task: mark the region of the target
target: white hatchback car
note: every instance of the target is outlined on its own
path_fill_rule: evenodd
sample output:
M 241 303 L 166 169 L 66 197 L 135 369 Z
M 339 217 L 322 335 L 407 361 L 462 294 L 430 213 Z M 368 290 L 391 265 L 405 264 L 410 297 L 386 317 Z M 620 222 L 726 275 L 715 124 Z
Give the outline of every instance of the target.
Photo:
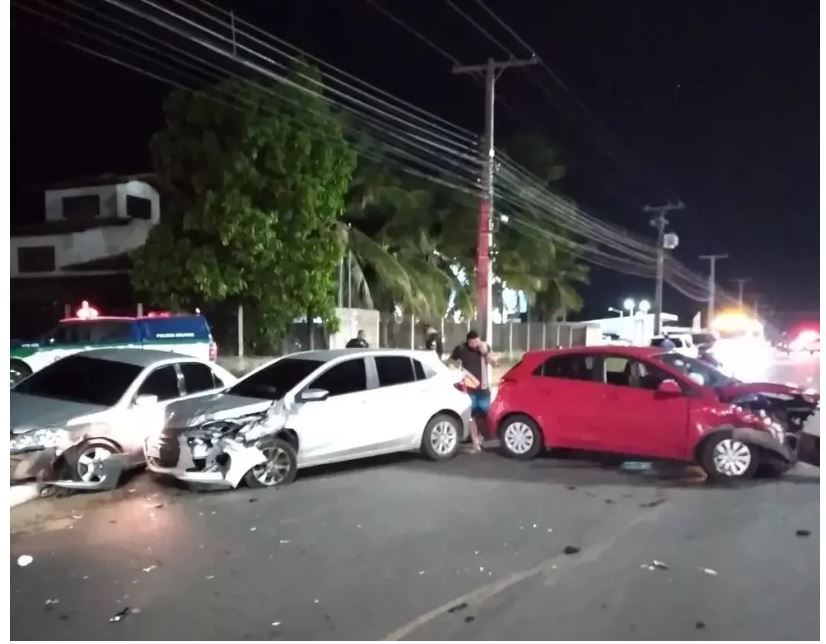
M 348 349 L 294 353 L 259 368 L 222 393 L 174 403 L 167 408 L 166 428 L 158 437 L 147 439 L 146 456 L 148 469 L 190 482 L 236 488 L 243 480 L 255 487 L 272 487 L 292 481 L 298 468 L 418 449 L 432 459 L 442 460 L 454 457 L 469 428 L 471 403 L 461 384 L 461 374 L 446 367 L 434 352 L 395 350 Z
M 81 489 L 98 489 L 116 486 L 120 471 L 143 464 L 143 447 L 147 434 L 155 434 L 163 427 L 165 404 L 170 401 L 208 392 L 214 393 L 234 384 L 237 379 L 217 364 L 189 356 L 163 351 L 136 349 L 102 349 L 74 354 L 56 361 L 23 380 L 12 388 L 10 396 L 11 427 L 10 452 L 12 482 L 38 478 L 50 484 Z

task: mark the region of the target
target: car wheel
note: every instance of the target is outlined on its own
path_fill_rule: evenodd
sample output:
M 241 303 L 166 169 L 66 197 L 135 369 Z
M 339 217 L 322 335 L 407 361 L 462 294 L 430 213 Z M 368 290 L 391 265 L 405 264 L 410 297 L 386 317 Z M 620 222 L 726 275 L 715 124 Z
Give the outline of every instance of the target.
M 120 451 L 111 443 L 97 440 L 92 440 L 78 446 L 67 458 L 67 464 L 71 478 L 79 482 L 101 484 L 106 480 L 107 476 L 104 467 L 105 461 Z
M 32 374 L 32 370 L 24 362 L 17 360 L 12 360 L 10 364 L 10 386 L 13 386 L 25 378 L 26 378 Z
M 252 468 L 246 475 L 244 479 L 249 487 L 268 488 L 276 487 L 290 483 L 295 479 L 297 471 L 297 453 L 293 446 L 281 439 L 273 439 L 261 444 L 260 448 L 267 459 L 265 463 Z
M 733 438 L 730 433 L 722 433 L 709 439 L 703 447 L 701 459 L 701 465 L 710 478 L 716 480 L 732 480 L 749 478 L 753 476 L 759 464 L 759 454 L 757 449 L 746 442 Z
M 535 422 L 527 416 L 517 415 L 509 418 L 501 425 L 499 433 L 502 448 L 507 455 L 517 459 L 524 460 L 532 459 L 541 451 L 543 444 L 542 436 Z
M 428 423 L 422 435 L 421 450 L 427 457 L 433 460 L 447 460 L 453 458 L 458 452 L 461 433 L 461 422 L 454 417 L 446 414 L 436 414 Z

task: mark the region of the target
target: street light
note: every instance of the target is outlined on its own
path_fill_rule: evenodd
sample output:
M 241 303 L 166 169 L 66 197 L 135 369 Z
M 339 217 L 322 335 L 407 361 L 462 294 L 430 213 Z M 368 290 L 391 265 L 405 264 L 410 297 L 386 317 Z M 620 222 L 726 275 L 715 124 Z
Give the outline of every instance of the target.
M 623 316 L 623 311 L 622 309 L 618 309 L 614 307 L 607 307 L 610 312 L 618 313 L 620 318 L 624 317 Z
M 629 312 L 629 315 L 633 314 L 636 305 L 635 301 L 631 298 L 627 298 L 624 300 L 623 307 L 624 309 Z
M 638 309 L 641 313 L 646 314 L 650 311 L 651 306 L 649 301 L 645 300 L 641 300 L 638 306 Z

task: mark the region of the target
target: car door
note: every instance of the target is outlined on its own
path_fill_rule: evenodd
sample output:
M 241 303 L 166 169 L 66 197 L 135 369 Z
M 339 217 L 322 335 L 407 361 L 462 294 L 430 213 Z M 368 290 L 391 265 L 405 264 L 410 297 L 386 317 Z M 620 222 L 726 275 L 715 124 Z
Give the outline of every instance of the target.
M 603 358 L 601 368 L 605 392 L 600 408 L 601 423 L 600 444 L 605 451 L 668 458 L 683 458 L 691 402 L 684 387 L 681 394 L 662 394 L 657 389 L 662 380 L 674 379 L 650 362 L 619 355 L 607 355 Z
M 371 391 L 371 403 L 375 408 L 377 425 L 376 434 L 377 439 L 376 448 L 389 451 L 393 449 L 408 449 L 419 444 L 426 423 L 436 410 L 432 408 L 434 396 L 428 390 L 428 384 L 424 378 L 424 370 L 420 363 L 405 355 L 378 355 L 367 359 L 374 362 L 378 388 Z M 417 379 L 416 364 L 423 375 L 421 379 Z
M 376 440 L 375 406 L 370 404 L 366 364 L 363 356 L 337 362 L 312 379 L 304 389 L 322 389 L 330 394 L 325 400 L 302 403 L 297 401 L 298 408 L 288 423 L 299 435 L 299 464 L 308 465 L 354 458 L 369 450 Z
M 604 386 L 596 380 L 597 356 L 587 352 L 556 355 L 545 361 L 531 376 L 528 389 L 523 399 L 525 407 L 531 415 L 539 421 L 543 429 L 548 446 L 581 449 L 592 449 L 598 440 L 600 429 L 597 405 L 603 394 Z

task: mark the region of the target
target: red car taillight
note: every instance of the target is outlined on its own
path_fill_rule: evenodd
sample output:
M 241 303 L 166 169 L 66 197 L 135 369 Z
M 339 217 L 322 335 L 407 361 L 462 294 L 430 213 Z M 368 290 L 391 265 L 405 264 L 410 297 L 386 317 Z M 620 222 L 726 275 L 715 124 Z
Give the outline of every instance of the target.
M 216 342 L 211 342 L 209 348 L 209 360 L 213 362 L 217 360 L 218 352 L 218 348 Z

